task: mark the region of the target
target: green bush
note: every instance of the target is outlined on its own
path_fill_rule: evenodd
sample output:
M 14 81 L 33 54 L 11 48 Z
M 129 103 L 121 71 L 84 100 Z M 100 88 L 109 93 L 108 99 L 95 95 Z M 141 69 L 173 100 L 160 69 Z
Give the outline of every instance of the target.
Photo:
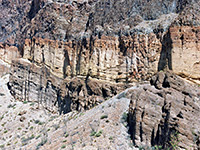
M 42 139 L 40 143 L 37 145 L 36 149 L 38 149 L 42 146 L 47 143 L 47 139 L 45 138 L 43 139 Z
M 98 132 L 92 131 L 90 135 L 91 136 L 100 137 L 103 132 L 103 130 L 101 130 Z
M 99 118 L 102 119 L 108 118 L 108 115 L 103 115 Z
M 62 149 L 66 148 L 66 145 L 62 145 L 61 148 Z

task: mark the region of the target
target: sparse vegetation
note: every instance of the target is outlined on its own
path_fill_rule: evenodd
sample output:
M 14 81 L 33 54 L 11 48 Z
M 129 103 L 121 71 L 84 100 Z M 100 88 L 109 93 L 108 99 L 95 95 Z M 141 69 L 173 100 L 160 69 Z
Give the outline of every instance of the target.
M 62 145 L 61 148 L 62 149 L 66 148 L 66 145 Z
M 108 115 L 103 115 L 99 118 L 102 119 L 108 118 Z
M 63 140 L 63 144 L 64 143 L 68 140 Z
M 95 136 L 96 134 L 95 130 L 94 132 L 93 130 L 90 135 L 91 136 Z
M 16 104 L 12 104 L 14 105 L 10 104 L 6 107 L 9 108 L 15 108 Z
M 179 146 L 177 145 L 179 144 L 181 140 L 179 138 L 179 134 L 176 130 L 176 132 L 172 134 L 171 133 L 170 140 L 169 142 L 171 147 L 169 148 L 168 149 L 168 150 L 173 149 L 174 150 L 178 149 Z
M 47 138 L 43 138 L 45 139 L 42 139 L 40 143 L 37 145 L 36 149 L 38 149 L 42 146 L 47 143 Z
M 29 102 L 27 101 L 23 101 L 23 104 L 27 104 Z
M 121 119 L 121 122 L 126 128 L 127 126 L 128 113 L 124 112 Z
M 109 140 L 113 140 L 113 137 L 111 136 L 110 135 Z
M 4 116 L 3 114 L 0 118 L 1 121 L 4 117 Z
M 29 143 L 27 142 L 35 138 L 36 137 L 32 134 L 31 136 L 26 138 L 22 137 L 21 141 L 23 146 L 27 144 Z
M 79 116 L 83 116 L 84 114 L 82 111 Z
M 90 135 L 91 136 L 100 137 L 103 132 L 103 130 L 101 130 L 98 132 L 92 131 Z
M 157 145 L 153 147 L 150 149 L 155 150 L 161 150 L 162 148 L 162 146 L 160 144 L 159 146 Z
M 45 123 L 43 122 L 42 122 L 39 120 L 35 120 L 35 124 L 42 125 Z
M 64 137 L 68 137 L 69 135 L 70 134 L 66 133 L 65 132 Z
M 41 137 L 41 135 L 39 135 L 35 138 L 37 139 Z
M 4 133 L 7 133 L 9 131 L 5 130 Z
M 29 104 L 31 105 L 29 106 L 34 106 L 35 103 L 33 102 Z

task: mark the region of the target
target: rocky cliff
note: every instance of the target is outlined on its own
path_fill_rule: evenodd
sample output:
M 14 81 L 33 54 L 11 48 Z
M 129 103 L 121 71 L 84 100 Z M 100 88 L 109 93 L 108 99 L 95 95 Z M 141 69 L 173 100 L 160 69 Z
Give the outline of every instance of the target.
M 133 146 L 144 149 L 161 147 L 160 149 L 170 148 L 199 149 L 199 121 L 198 117 L 199 111 L 199 87 L 186 83 L 175 74 L 195 83 L 200 83 L 200 10 L 200 2 L 196 0 L 82 0 L 0 0 L 0 8 L 1 12 L 0 19 L 0 75 L 5 75 L 10 71 L 8 87 L 15 100 L 27 102 L 37 102 L 37 109 L 45 108 L 51 112 L 68 113 L 75 110 L 80 112 L 92 109 L 83 121 L 79 120 L 81 131 L 77 131 L 81 136 L 79 141 L 76 140 L 76 121 L 69 121 L 69 128 L 70 136 L 65 139 L 69 149 L 74 147 L 73 142 L 77 143 L 76 148 L 97 148 L 107 149 L 109 144 L 111 149 L 133 149 Z M 136 83 L 142 83 L 147 80 L 151 80 L 151 84 L 139 85 L 119 95 L 106 103 L 105 111 L 102 105 L 94 109 L 94 107 Z M 109 132 L 111 125 L 115 130 L 110 131 L 113 135 L 104 133 L 104 140 L 106 140 L 106 146 L 102 145 L 102 139 L 92 139 L 88 142 L 88 136 L 91 131 L 91 137 L 101 135 L 105 126 L 105 132 Z M 61 143 L 58 139 L 46 144 L 46 148 L 61 148 Z M 50 133 L 53 139 L 61 134 L 61 130 Z M 99 116 L 101 112 L 106 114 L 110 120 L 105 121 Z M 80 125 L 92 122 L 86 129 Z M 128 115 L 122 116 L 129 106 Z M 123 133 L 117 138 L 116 130 Z M 26 148 L 31 148 L 35 146 L 30 143 Z M 129 127 L 129 132 L 124 128 L 123 124 Z M 163 73 L 170 69 L 173 73 Z M 125 123 L 120 122 L 122 117 Z M 47 141 L 38 147 L 44 146 Z M 127 138 L 129 133 L 131 138 Z M 92 119 L 98 116 L 96 120 Z
M 200 88 L 196 85 L 190 84 L 174 74 L 170 72 L 158 72 L 150 81 L 143 84 L 138 84 L 124 91 L 112 98 L 94 107 L 87 111 L 78 113 L 73 111 L 63 115 L 59 115 L 53 114 L 39 107 L 37 103 L 26 103 L 17 101 L 13 101 L 8 104 L 11 98 L 5 82 L 0 81 L 1 96 L 3 98 L 0 102 L 1 106 L 1 120 L 2 124 L 0 132 L 2 136 L 0 138 L 2 148 L 9 149 L 19 148 L 26 149 L 80 149 L 84 150 L 93 149 L 110 149 L 135 150 L 142 149 L 146 150 L 161 149 L 185 149 L 198 150 L 200 145 L 200 134 L 199 127 L 200 121 L 199 117 L 200 105 Z M 71 82 L 71 88 L 78 88 L 80 87 Z M 80 86 L 80 81 L 76 79 L 74 82 L 78 81 Z
M 33 64 L 25 59 L 19 59 L 17 60 L 13 60 L 10 73 L 9 86 L 10 91 L 16 100 L 22 101 L 37 102 L 39 106 L 40 106 L 52 112 L 67 113 L 73 110 L 82 111 L 87 110 L 101 103 L 107 99 L 115 95 L 126 88 L 131 86 L 129 85 L 109 83 L 102 82 L 89 77 L 85 78 L 77 78 L 79 77 L 61 79 L 52 74 L 48 68 L 44 66 L 38 66 Z
M 199 82 L 199 54 L 199 20 L 198 15 L 199 1 L 178 1 L 174 0 L 172 1 L 100 1 L 32 1 L 27 5 L 22 14 L 16 13 L 10 15 L 17 17 L 24 16 L 24 21 L 18 21 L 24 23 L 24 26 L 17 26 L 13 35 L 17 36 L 20 32 L 19 38 L 12 38 L 23 58 L 28 60 L 32 63 L 40 68 L 47 68 L 52 75 L 62 80 L 76 77 L 85 79 L 89 77 L 102 81 L 117 83 L 130 83 L 137 81 L 147 80 L 158 71 L 163 70 L 167 68 L 182 76 L 194 82 Z M 1 2 L 2 11 L 9 9 L 10 11 L 12 5 L 19 6 L 25 6 L 25 3 L 20 1 L 15 3 L 7 2 Z M 11 88 L 12 93 L 18 93 L 15 88 Z M 27 96 L 19 94 L 21 100 Z M 24 87 L 20 82 L 16 86 Z M 14 64 L 13 71 L 18 69 Z M 3 35 L 9 33 L 4 30 Z M 9 84 L 14 85 L 12 79 Z M 6 23 L 5 18 L 1 22 Z M 9 42 L 9 37 L 8 39 L 3 42 Z M 150 8 L 155 5 L 154 9 Z
M 134 145 L 140 146 L 146 149 L 156 145 L 161 147 L 161 149 L 168 149 L 166 148 L 175 149 L 179 148 L 184 149 L 200 149 L 199 129 L 199 125 L 200 121 L 198 116 L 200 109 L 200 91 L 199 87 L 189 84 L 173 74 L 169 73 L 160 72 L 152 78 L 151 81 L 151 85 L 144 85 L 139 88 L 135 90 L 131 90 L 127 93 L 127 97 L 131 99 L 129 110 L 129 123 L 131 136 L 133 140 Z
M 2 75 L 9 74 L 10 65 L 11 65 L 13 59 L 16 59 L 21 57 L 21 56 L 19 52 L 17 47 L 9 45 L 10 44 L 0 43 L 0 78 Z

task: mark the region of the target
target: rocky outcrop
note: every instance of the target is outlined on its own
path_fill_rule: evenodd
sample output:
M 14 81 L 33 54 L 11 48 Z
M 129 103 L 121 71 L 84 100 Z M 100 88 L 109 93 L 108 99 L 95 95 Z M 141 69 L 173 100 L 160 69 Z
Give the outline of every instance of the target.
M 78 77 L 71 78 L 67 78 L 64 80 L 57 77 L 52 74 L 47 67 L 43 66 L 38 66 L 33 64 L 26 60 L 23 59 L 13 60 L 11 68 L 9 83 L 9 87 L 12 94 L 16 100 L 33 102 L 37 102 L 39 106 L 41 106 L 52 112 L 58 111 L 61 113 L 65 113 L 69 112 L 73 110 L 82 111 L 87 110 L 101 103 L 107 99 L 115 95 L 119 92 L 130 86 L 131 85 L 108 83 L 102 82 L 88 77 L 86 78 L 76 78 Z
M 112 98 L 96 106 L 85 112 L 78 113 L 74 111 L 64 115 L 56 115 L 43 110 L 41 108 L 37 108 L 37 104 L 31 103 L 10 102 L 10 105 L 6 104 L 10 95 L 6 97 L 8 90 L 6 90 L 6 83 L 2 82 L 4 84 L 0 88 L 5 90 L 1 91 L 3 99 L 1 102 L 2 109 L 1 110 L 3 117 L 1 117 L 4 126 L 1 131 L 2 135 L 0 138 L 6 149 L 11 149 L 12 147 L 26 149 L 59 149 L 63 148 L 70 149 L 127 149 L 131 150 L 142 149 L 190 149 L 199 150 L 200 133 L 199 129 L 200 123 L 199 115 L 200 107 L 200 87 L 186 82 L 171 72 L 160 72 L 151 78 L 151 83 L 139 84 L 124 91 Z M 62 85 L 68 89 L 69 97 L 71 94 L 77 98 L 84 93 L 84 83 L 79 79 L 74 78 Z M 94 94 L 101 93 L 101 89 L 100 83 L 96 84 L 91 80 L 87 82 L 88 92 L 92 90 Z M 81 91 L 78 97 L 77 95 L 78 91 Z M 5 141 L 4 137 L 9 137 Z M 70 91 L 77 91 L 73 93 Z
M 200 105 L 200 88 L 194 85 L 191 85 L 185 82 L 181 79 L 173 74 L 169 72 L 165 73 L 164 72 L 160 72 L 152 78 L 151 85 L 143 85 L 138 87 L 137 89 L 131 90 L 127 93 L 127 97 L 131 99 L 129 110 L 129 124 L 131 136 L 133 140 L 133 144 L 136 146 L 145 148 L 159 146 L 163 149 L 167 148 L 196 149 L 200 149 L 200 133 L 199 129 L 200 121 L 199 117 Z
M 157 71 L 160 53 L 161 51 L 162 45 L 159 39 L 158 40 L 155 34 L 144 35 L 146 34 L 139 35 L 135 34 L 137 35 L 131 36 L 114 37 L 102 36 L 100 40 L 96 37 L 92 37 L 88 39 L 83 39 L 79 42 L 70 41 L 68 42 L 63 42 L 51 40 L 33 38 L 32 40 L 26 39 L 24 47 L 24 54 L 23 58 L 27 59 L 34 63 L 39 65 L 43 64 L 50 68 L 51 72 L 57 76 L 61 78 L 77 76 L 86 76 L 88 75 L 94 78 L 115 82 L 132 82 L 138 80 L 143 80 L 147 79 L 151 76 Z
M 54 110 L 54 105 L 56 105 L 57 99 L 57 91 L 58 91 L 57 87 L 53 86 L 53 85 L 52 81 L 56 82 L 60 81 L 52 77 L 48 70 L 44 67 L 39 67 L 32 64 L 26 60 L 19 59 L 21 60 L 13 60 L 10 73 L 11 74 L 10 79 L 9 86 L 11 93 L 14 97 L 16 100 L 37 102 L 48 109 L 52 111 Z
M 9 44 L 1 43 L 0 44 L 0 78 L 2 75 L 9 74 L 10 66 L 12 62 L 12 60 L 18 58 L 22 56 L 20 54 L 17 47 L 8 45 Z
M 7 44 L 0 43 L 0 59 L 5 62 L 9 64 L 11 64 L 13 59 L 15 59 L 21 57 L 20 53 L 19 52 L 17 47 L 15 46 L 11 46 Z
M 200 78 L 200 59 L 199 61 L 200 55 L 200 27 L 196 27 L 184 26 L 179 27 L 175 26 L 177 27 L 172 27 L 170 28 L 170 32 L 172 44 L 171 55 L 170 53 L 171 60 L 170 64 L 173 71 L 177 74 L 184 76 L 188 78 L 199 80 Z
M 200 32 L 199 28 L 200 22 L 199 14 L 200 3 L 196 2 L 191 4 L 184 8 L 184 9 L 179 15 L 175 21 L 174 21 L 169 29 L 169 32 L 164 36 L 163 41 L 163 51 L 166 51 L 161 53 L 161 54 L 165 54 L 161 56 L 162 57 L 166 65 L 166 60 L 167 60 L 168 66 L 169 68 L 179 75 L 197 83 L 200 83 L 199 81 L 200 77 L 199 67 L 200 49 L 199 42 Z M 167 57 L 167 59 L 166 59 L 163 57 Z
M 68 86 L 60 88 L 59 86 L 64 85 L 65 81 L 70 82 L 72 78 L 78 82 L 77 86 L 86 87 L 85 80 L 89 77 L 100 81 L 116 83 L 131 83 L 135 81 L 147 80 L 158 71 L 167 69 L 168 68 L 176 73 L 193 81 L 198 82 L 199 78 L 199 41 L 198 10 L 199 3 L 195 1 L 168 1 L 166 2 L 162 1 L 155 2 L 143 1 L 143 3 L 136 1 L 111 1 L 106 3 L 102 1 L 72 1 L 66 2 L 48 1 L 32 1 L 30 8 L 26 10 L 33 15 L 29 17 L 29 21 L 23 28 L 21 36 L 23 47 L 18 47 L 24 59 L 29 60 L 37 68 L 45 68 L 53 78 L 59 79 L 60 85 L 52 84 L 57 87 L 56 94 L 60 89 L 70 91 Z M 196 22 L 191 22 L 191 13 L 187 12 L 187 17 L 183 16 L 183 12 L 191 7 L 194 7 L 194 11 Z M 17 86 L 21 87 L 23 91 L 27 91 L 21 82 L 20 84 L 15 84 L 16 87 L 11 90 L 16 92 Z M 79 110 L 79 98 L 76 100 L 72 100 L 75 105 L 73 107 Z M 85 108 L 92 108 L 93 102 L 85 107 L 82 101 L 80 109 Z M 121 5 L 127 8 L 137 5 L 139 7 L 132 9 L 122 9 Z M 10 76 L 21 76 L 20 71 L 15 73 Z M 20 100 L 26 98 L 20 94 L 13 94 L 19 96 Z M 37 88 L 33 88 L 30 92 L 38 93 Z M 155 9 L 149 9 L 151 4 L 156 5 Z M 65 91 L 61 100 L 67 95 Z M 113 20 L 118 21 L 120 24 L 115 24 Z M 20 67 L 13 65 L 15 70 Z M 48 76 L 44 75 L 45 80 L 48 80 Z M 96 95 L 102 96 L 102 92 Z M 76 99 L 74 95 L 69 97 Z M 95 104 L 97 99 L 93 99 Z M 40 83 L 37 81 L 38 88 Z M 46 83 L 42 86 L 47 87 Z M 129 14 L 124 11 L 128 10 Z M 134 26 L 131 22 L 135 22 Z M 39 70 L 40 74 L 44 74 Z M 50 79 L 51 83 L 54 80 Z M 77 97 L 79 97 L 79 90 Z

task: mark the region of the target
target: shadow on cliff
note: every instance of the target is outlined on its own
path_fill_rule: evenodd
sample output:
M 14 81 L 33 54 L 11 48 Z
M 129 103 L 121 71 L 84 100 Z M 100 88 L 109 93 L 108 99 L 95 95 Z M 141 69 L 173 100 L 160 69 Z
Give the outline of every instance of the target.
M 172 70 L 172 53 L 171 55 L 172 51 L 172 41 L 169 29 L 165 35 L 164 35 L 162 40 L 161 41 L 162 45 L 162 49 L 160 55 L 160 57 L 158 65 L 158 71 L 164 70 L 166 67 L 171 70 Z
M 58 93 L 57 98 L 58 105 L 59 111 L 60 116 L 62 114 L 66 114 L 70 112 L 71 110 L 71 106 L 70 108 L 71 104 L 71 100 L 69 96 L 70 95 L 67 95 L 62 99 L 60 95 Z

